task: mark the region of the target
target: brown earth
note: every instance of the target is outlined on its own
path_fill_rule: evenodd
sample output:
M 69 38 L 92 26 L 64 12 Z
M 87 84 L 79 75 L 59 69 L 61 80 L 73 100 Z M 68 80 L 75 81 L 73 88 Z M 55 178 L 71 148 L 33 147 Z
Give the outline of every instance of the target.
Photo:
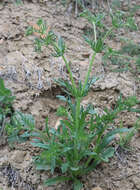
M 32 36 L 26 37 L 25 33 L 29 22 L 35 23 L 39 18 L 43 18 L 52 28 L 55 32 L 63 37 L 67 46 L 67 57 L 72 63 L 72 68 L 74 73 L 75 79 L 79 78 L 83 81 L 88 65 L 88 61 L 91 54 L 91 50 L 84 41 L 82 37 L 83 32 L 88 24 L 83 18 L 77 18 L 70 12 L 63 7 L 59 1 L 47 0 L 43 2 L 37 2 L 25 1 L 22 5 L 18 5 L 14 2 L 9 1 L 5 1 L 0 4 L 0 39 L 4 39 L 0 41 L 0 75 L 5 81 L 6 87 L 10 88 L 16 97 L 14 108 L 27 113 L 31 113 L 35 118 L 37 127 L 41 129 L 44 125 L 45 117 L 48 116 L 51 126 L 55 125 L 58 118 L 55 115 L 56 110 L 61 103 L 55 96 L 62 93 L 60 87 L 56 86 L 53 81 L 55 78 L 66 77 L 66 73 L 64 65 L 61 59 L 51 57 L 49 52 L 45 49 L 39 54 L 34 51 Z M 12 150 L 8 145 L 0 145 L 0 190 L 7 190 L 13 189 L 26 190 L 32 189 L 37 190 L 71 190 L 71 184 L 62 184 L 51 187 L 43 187 L 43 181 L 49 178 L 51 174 L 47 172 L 40 172 L 35 170 L 32 161 L 32 156 L 37 155 L 37 150 L 32 147 L 28 142 L 16 145 Z M 116 150 L 115 157 L 108 163 L 101 164 L 99 167 L 88 175 L 83 177 L 84 189 L 91 190 L 98 186 L 103 190 L 140 190 L 140 138 L 138 135 L 132 138 L 131 145 L 133 151 L 129 152 L 119 149 Z M 125 97 L 131 95 L 135 95 L 140 98 L 140 94 L 139 90 L 140 86 L 131 72 L 115 73 L 110 71 L 107 66 L 105 68 L 102 62 L 101 54 L 97 54 L 93 69 L 93 74 L 101 78 L 95 83 L 90 92 L 83 102 L 85 104 L 92 103 L 101 112 L 105 106 L 109 107 L 113 105 L 120 92 Z M 125 127 L 130 127 L 134 124 L 139 115 L 137 114 L 123 113 L 121 118 Z M 138 30 L 137 32 L 130 32 L 125 34 L 126 37 L 130 37 L 134 42 L 140 43 L 140 34 Z M 115 41 L 107 42 L 113 47 L 119 48 L 122 43 Z M 140 14 L 138 11 L 136 18 L 136 22 L 140 27 Z M 123 8 L 127 10 L 127 3 Z M 139 1 L 134 1 L 134 3 L 139 4 Z

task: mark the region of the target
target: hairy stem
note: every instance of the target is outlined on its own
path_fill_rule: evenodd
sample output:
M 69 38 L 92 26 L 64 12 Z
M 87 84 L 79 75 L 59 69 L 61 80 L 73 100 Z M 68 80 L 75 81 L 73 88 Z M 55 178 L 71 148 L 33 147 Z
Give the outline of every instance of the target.
M 64 55 L 62 57 L 64 61 L 69 74 L 70 80 L 74 89 L 75 95 L 77 94 L 77 88 L 74 80 L 70 66 L 70 64 L 66 59 Z
M 88 70 L 86 76 L 84 84 L 82 89 L 82 93 L 83 93 L 88 82 L 92 68 L 94 60 L 95 60 L 96 52 L 94 52 L 90 61 Z
M 76 98 L 76 111 L 75 116 L 76 114 L 75 119 L 75 126 L 76 136 L 78 136 L 78 133 L 80 129 L 79 130 L 80 124 L 79 126 L 80 116 L 80 106 L 82 98 L 81 97 L 77 97 L 79 98 Z M 75 148 L 74 149 L 75 158 L 76 166 L 78 163 L 77 162 L 79 161 L 78 156 L 77 144 L 78 140 L 76 137 L 74 140 L 74 144 Z

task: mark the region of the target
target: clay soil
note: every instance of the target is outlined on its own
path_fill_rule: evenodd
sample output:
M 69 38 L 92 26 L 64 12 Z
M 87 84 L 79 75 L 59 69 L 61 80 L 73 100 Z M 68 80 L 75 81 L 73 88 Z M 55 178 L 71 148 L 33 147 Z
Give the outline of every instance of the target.
M 67 47 L 66 54 L 68 59 L 71 60 L 73 73 L 76 80 L 80 79 L 83 80 L 88 66 L 88 61 L 91 54 L 91 50 L 84 41 L 82 36 L 84 31 L 88 25 L 84 18 L 76 18 L 73 9 L 63 7 L 60 1 L 47 0 L 42 2 L 30 1 L 25 1 L 19 5 L 9 0 L 0 2 L 0 77 L 4 79 L 6 87 L 9 88 L 16 97 L 14 104 L 14 109 L 19 110 L 25 113 L 29 113 L 33 115 L 36 121 L 36 126 L 40 129 L 44 127 L 44 123 L 46 116 L 48 116 L 50 125 L 54 127 L 58 119 L 55 114 L 57 109 L 62 102 L 57 100 L 56 95 L 62 94 L 62 89 L 54 84 L 54 78 L 65 78 L 67 74 L 64 64 L 61 59 L 55 58 L 50 55 L 50 52 L 45 49 L 40 53 L 35 52 L 33 44 L 34 37 L 30 36 L 28 38 L 25 34 L 29 22 L 35 23 L 39 18 L 43 18 L 50 25 L 54 32 L 60 35 L 64 38 Z M 38 154 L 38 150 L 32 147 L 29 142 L 17 144 L 12 148 L 5 142 L 1 140 L 0 149 L 0 190 L 8 190 L 12 189 L 25 190 L 72 190 L 71 183 L 66 183 L 51 187 L 44 187 L 42 182 L 52 176 L 49 172 L 44 172 L 36 171 L 34 166 L 32 157 Z M 83 181 L 85 190 L 91 190 L 97 187 L 97 190 L 140 190 L 140 138 L 137 133 L 130 143 L 131 151 L 123 150 L 116 147 L 115 157 L 111 159 L 109 163 L 103 163 L 87 176 L 83 176 L 82 181 Z M 90 92 L 83 102 L 85 104 L 92 103 L 100 112 L 106 107 L 111 107 L 115 102 L 120 93 L 125 97 L 131 95 L 135 95 L 140 99 L 139 83 L 136 79 L 135 75 L 129 71 L 120 73 L 110 71 L 110 65 L 104 66 L 102 60 L 102 55 L 98 54 L 95 61 L 93 69 L 93 74 L 101 78 L 95 83 Z M 125 127 L 132 127 L 139 116 L 138 114 L 125 113 L 120 116 L 119 120 L 116 120 L 116 126 L 122 120 Z M 140 35 L 139 31 L 130 31 L 127 33 L 121 33 L 122 37 L 128 37 L 135 42 L 140 44 Z M 118 48 L 122 45 L 119 41 L 111 40 L 107 42 L 114 48 Z M 136 12 L 136 22 L 140 29 L 140 12 Z M 123 8 L 127 12 L 127 2 Z M 133 1 L 134 4 L 139 4 L 139 1 Z

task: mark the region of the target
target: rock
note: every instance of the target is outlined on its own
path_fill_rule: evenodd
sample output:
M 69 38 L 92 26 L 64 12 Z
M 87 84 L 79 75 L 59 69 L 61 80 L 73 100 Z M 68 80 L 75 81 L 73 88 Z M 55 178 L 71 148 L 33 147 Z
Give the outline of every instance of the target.
M 111 73 L 109 74 L 96 82 L 95 84 L 95 88 L 103 90 L 108 89 L 114 88 L 118 86 L 118 79 L 117 74 Z
M 26 153 L 27 152 L 23 151 L 16 150 L 13 154 L 12 158 L 10 159 L 16 163 L 21 164 L 23 162 L 26 155 Z
M 82 54 L 82 57 L 85 58 L 89 58 L 90 57 L 90 53 L 86 52 Z
M 124 74 L 119 76 L 118 75 L 117 73 L 109 73 L 109 74 L 100 79 L 94 84 L 93 89 L 94 90 L 102 90 L 113 89 L 118 91 L 122 93 L 121 94 L 125 97 L 134 95 L 134 88 L 135 84 L 134 79 L 128 80 L 128 76 Z
M 137 188 L 135 189 L 140 189 L 140 180 L 138 176 L 134 176 L 132 179 L 132 183 L 133 182 L 135 187 Z
M 124 11 L 128 11 L 129 10 L 129 6 L 127 1 L 126 3 L 124 0 L 122 7 L 123 12 Z
M 99 187 L 94 187 L 96 188 L 92 188 L 92 190 L 103 190 L 103 189 Z
M 8 156 L 9 152 L 7 148 L 5 149 L 0 151 L 0 166 L 5 165 L 7 165 L 9 161 L 8 158 Z

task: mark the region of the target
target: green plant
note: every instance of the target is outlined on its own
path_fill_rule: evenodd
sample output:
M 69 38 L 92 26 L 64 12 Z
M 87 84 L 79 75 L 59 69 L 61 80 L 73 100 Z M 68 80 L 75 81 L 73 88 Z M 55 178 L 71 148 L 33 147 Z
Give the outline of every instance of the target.
M 13 102 L 15 98 L 12 94 L 10 90 L 5 87 L 4 82 L 0 77 L 0 136 L 4 135 L 4 134 L 8 136 L 8 142 L 11 143 L 16 142 L 14 141 L 22 142 L 28 139 L 29 133 L 31 133 L 31 131 L 33 131 L 35 124 L 34 120 L 32 116 L 28 114 L 24 114 L 16 111 L 13 109 Z
M 97 79 L 90 76 L 94 60 L 97 53 L 101 52 L 104 48 L 104 42 L 108 35 L 110 34 L 114 27 L 105 34 L 103 38 L 97 38 L 96 31 L 96 25 L 101 24 L 102 17 L 91 16 L 86 12 L 83 14 L 89 19 L 93 26 L 94 34 L 94 41 L 86 37 L 85 38 L 86 42 L 89 44 L 93 51 L 92 57 L 89 63 L 89 67 L 83 84 L 80 80 L 77 85 L 75 80 L 74 80 L 70 62 L 65 58 L 65 44 L 62 38 L 56 36 L 51 30 L 45 34 L 47 26 L 45 22 L 41 19 L 37 22 L 40 24 L 30 26 L 27 31 L 27 35 L 30 35 L 36 32 L 38 33 L 39 48 L 35 48 L 41 50 L 41 45 L 51 45 L 53 49 L 52 55 L 56 57 L 62 57 L 67 69 L 70 79 L 65 81 L 60 79 L 55 82 L 60 85 L 65 93 L 65 96 L 59 95 L 58 98 L 66 103 L 67 107 L 60 106 L 57 111 L 57 115 L 62 118 L 58 127 L 56 128 L 50 128 L 48 125 L 48 117 L 46 120 L 46 127 L 44 131 L 37 130 L 33 140 L 32 145 L 36 147 L 40 147 L 43 150 L 40 155 L 34 158 L 37 170 L 51 170 L 52 174 L 54 173 L 55 169 L 59 169 L 62 175 L 48 180 L 44 183 L 47 185 L 52 185 L 58 182 L 73 180 L 73 186 L 74 190 L 79 190 L 82 188 L 82 184 L 80 180 L 81 176 L 93 170 L 96 166 L 102 162 L 108 162 L 110 157 L 112 157 L 114 153 L 114 148 L 111 143 L 117 133 L 127 132 L 129 130 L 125 128 L 115 128 L 113 121 L 122 110 L 130 110 L 130 108 L 136 104 L 135 99 L 123 101 L 121 97 L 118 101 L 114 110 L 104 109 L 105 114 L 101 115 L 97 114 L 93 106 L 89 105 L 86 107 L 82 106 L 82 100 L 88 93 L 91 86 Z M 53 34 L 53 40 L 49 38 L 50 34 Z
M 124 44 L 124 40 L 123 43 L 124 45 L 118 50 L 114 49 L 110 47 L 109 46 L 106 39 L 110 38 L 112 39 L 113 38 L 120 39 L 120 37 L 118 34 L 120 29 L 122 29 L 125 31 L 137 31 L 138 27 L 135 21 L 135 6 L 134 8 L 130 8 L 130 12 L 125 12 L 121 10 L 121 5 L 120 7 L 116 9 L 116 7 L 113 3 L 121 3 L 118 0 L 113 2 L 110 6 L 109 12 L 108 14 L 106 10 L 104 13 L 93 14 L 88 10 L 83 10 L 85 11 L 79 15 L 82 16 L 87 19 L 91 26 L 86 29 L 89 29 L 85 31 L 86 36 L 84 37 L 88 43 L 90 41 L 93 43 L 96 41 L 92 37 L 97 38 L 103 42 L 99 42 L 99 44 L 104 43 L 103 54 L 102 61 L 103 59 L 104 66 L 106 66 L 109 64 L 115 65 L 115 67 L 110 67 L 111 69 L 109 70 L 116 72 L 131 71 L 139 80 L 140 62 L 139 51 L 140 47 L 139 44 L 135 44 L 131 41 Z M 109 15 L 111 20 L 111 24 L 105 25 L 104 22 L 108 22 L 107 21 Z M 96 37 L 95 35 L 94 28 L 93 24 L 95 23 L 96 27 Z M 94 44 L 90 44 L 93 46 Z
M 129 129 L 128 133 L 127 131 L 125 135 L 120 134 L 120 138 L 118 142 L 119 146 L 122 148 L 128 149 L 129 150 L 130 149 L 129 144 L 134 135 L 137 133 L 140 128 L 140 123 L 139 122 L 140 120 L 137 120 L 133 127 Z M 123 128 L 123 124 L 121 122 L 120 127 L 121 128 Z
M 106 63 L 110 63 L 113 65 L 119 66 L 116 68 L 115 66 L 115 69 L 110 69 L 113 71 L 117 72 L 130 71 L 136 75 L 139 71 L 140 60 L 139 57 L 139 48 L 140 48 L 138 44 L 134 44 L 134 42 L 130 41 L 130 39 L 127 41 L 122 41 L 126 43 L 117 51 L 115 49 L 111 48 L 107 45 L 106 44 L 106 48 L 104 52 L 103 61 L 105 66 L 108 64 Z M 138 6 L 137 9 L 135 7 L 129 8 L 129 11 L 127 12 L 122 11 L 120 8 L 116 11 L 116 7 L 112 7 L 110 14 L 112 20 L 112 24 L 117 29 L 121 28 L 125 31 L 138 31 L 138 27 L 136 23 L 135 15 L 135 11 L 140 8 Z M 121 39 L 117 34 L 113 36 L 115 37 L 121 40 Z M 133 68 L 135 67 L 136 69 Z
M 140 127 L 140 122 L 139 124 L 140 119 L 138 119 L 134 125 L 134 126 L 129 129 L 125 134 L 120 134 L 120 138 L 118 142 L 119 146 L 123 148 L 127 148 L 128 150 L 128 146 L 132 138 L 138 131 Z M 122 98 L 120 95 L 120 99 L 118 101 L 118 105 L 122 105 L 120 107 L 121 110 L 125 109 L 129 111 L 127 112 L 135 112 L 140 113 L 140 109 L 135 108 L 131 108 L 134 106 L 138 104 L 139 104 L 140 100 L 139 102 L 137 98 L 135 97 L 137 96 L 133 96 L 126 98 L 128 99 L 122 100 Z M 123 124 L 121 121 L 119 128 L 123 128 Z
M 29 138 L 34 130 L 35 124 L 34 118 L 30 114 L 26 114 L 16 111 L 11 117 L 9 122 L 7 122 L 5 127 L 7 135 L 8 135 L 8 141 L 10 144 L 16 142 L 20 142 L 20 143 L 24 142 L 29 139 Z
M 0 136 L 2 136 L 2 133 L 3 135 L 5 129 L 5 125 L 10 116 L 12 115 L 14 111 L 12 105 L 15 98 L 16 97 L 12 96 L 12 94 L 10 90 L 6 88 L 2 79 L 0 77 Z

